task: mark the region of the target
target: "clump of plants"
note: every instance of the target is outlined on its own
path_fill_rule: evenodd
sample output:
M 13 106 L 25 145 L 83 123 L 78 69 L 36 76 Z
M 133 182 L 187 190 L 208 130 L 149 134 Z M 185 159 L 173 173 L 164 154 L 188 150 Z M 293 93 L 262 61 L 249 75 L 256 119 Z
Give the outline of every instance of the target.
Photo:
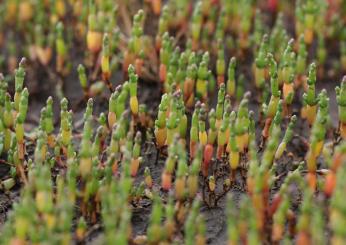
M 273 243 L 322 244 L 342 244 L 346 242 L 344 202 L 346 163 L 346 2 L 340 1 L 307 0 L 287 1 L 218 0 L 178 1 L 149 0 L 145 1 L 67 1 L 7 0 L 0 4 L 0 149 L 0 207 L 4 203 L 4 211 L 0 213 L 0 244 L 69 244 L 73 243 L 132 244 L 269 244 Z

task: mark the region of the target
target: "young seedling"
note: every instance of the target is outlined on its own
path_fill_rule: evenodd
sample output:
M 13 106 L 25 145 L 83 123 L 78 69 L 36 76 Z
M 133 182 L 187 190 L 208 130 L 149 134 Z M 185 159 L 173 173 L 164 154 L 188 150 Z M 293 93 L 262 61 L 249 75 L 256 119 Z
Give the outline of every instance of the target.
M 197 98 L 203 102 L 204 102 L 207 100 L 208 96 L 208 89 L 207 91 L 208 85 L 208 71 L 209 57 L 209 53 L 207 52 L 203 55 L 201 63 L 199 65 L 197 73 L 196 92 L 196 94 Z
M 162 37 L 164 34 L 164 33 L 168 32 L 169 26 L 169 9 L 168 5 L 164 5 L 166 6 L 163 6 L 161 15 L 160 16 L 158 24 L 158 30 L 155 39 L 155 47 L 157 51 L 159 51 L 161 47 L 162 43 Z
M 166 122 L 169 99 L 167 94 L 164 94 L 161 98 L 161 102 L 159 106 L 158 115 L 156 120 L 155 121 L 155 132 L 154 130 L 156 140 L 156 144 L 159 149 L 163 147 L 166 143 L 167 133 Z
M 235 92 L 236 84 L 235 77 L 236 59 L 237 58 L 233 57 L 230 60 L 228 70 L 227 88 L 227 94 L 233 97 L 235 96 Z
M 225 85 L 223 84 L 222 83 L 219 87 L 217 99 L 217 103 L 215 112 L 216 116 L 216 128 L 219 129 L 221 125 L 222 121 L 223 114 L 224 112 L 224 108 L 225 92 Z
M 162 173 L 162 183 L 161 183 L 163 190 L 168 191 L 170 190 L 172 183 L 172 175 L 174 171 L 176 164 L 177 159 L 176 158 L 177 150 L 177 146 L 176 144 L 178 139 L 176 137 L 173 143 L 169 145 L 168 152 L 168 156 L 165 163 L 165 168 L 163 172 Z
M 173 142 L 174 138 L 178 133 L 179 135 L 179 126 L 181 119 L 180 114 L 178 110 L 180 94 L 180 91 L 176 91 L 171 97 L 171 101 L 170 110 L 169 116 L 166 122 L 167 134 L 167 145 L 171 145 Z
M 291 118 L 290 123 L 289 123 L 283 138 L 275 154 L 275 158 L 276 160 L 280 158 L 283 154 L 286 149 L 287 149 L 287 145 L 291 140 L 293 136 L 295 124 L 296 124 L 297 118 L 294 114 Z
M 88 47 L 89 52 L 95 55 L 102 49 L 102 39 L 103 35 L 101 31 L 100 32 L 98 24 L 98 19 L 96 13 L 96 6 L 92 3 L 90 2 L 89 10 L 90 12 L 88 18 L 88 29 L 86 37 L 87 49 Z
M 303 94 L 303 106 L 301 110 L 301 116 L 302 118 L 307 120 L 309 125 L 311 126 L 314 122 L 316 117 L 317 107 L 317 99 L 315 95 L 316 74 L 316 67 L 315 63 L 312 63 L 309 67 L 309 71 L 307 81 L 308 87 L 307 92 Z
M 64 26 L 62 22 L 58 22 L 56 26 L 57 39 L 56 40 L 56 49 L 57 53 L 56 64 L 56 68 L 59 73 L 65 73 L 65 67 L 67 60 L 67 52 L 68 52 L 64 38 L 63 33 L 64 35 Z
M 221 40 L 218 40 L 218 53 L 217 51 L 218 56 L 216 65 L 217 77 L 217 81 L 218 85 L 225 82 L 225 71 L 226 67 L 224 53 L 224 48 L 223 44 Z
M 198 191 L 199 185 L 199 181 L 198 177 L 201 168 L 202 160 L 202 148 L 203 147 L 199 146 L 198 147 L 195 158 L 192 161 L 192 162 L 190 166 L 190 170 L 187 178 L 187 182 L 188 196 L 192 201 L 195 197 Z M 208 175 L 207 170 L 207 166 L 208 165 L 204 164 L 202 170 L 202 172 L 205 177 Z
M 235 130 L 236 124 L 236 114 L 233 110 L 230 116 L 231 131 L 229 139 L 229 146 L 230 150 L 229 155 L 229 163 L 231 170 L 231 181 L 233 182 L 235 181 L 236 173 L 237 172 L 235 172 L 239 165 L 240 161 L 240 151 L 238 143 L 239 143 L 236 139 L 236 128 Z
M 268 57 L 267 59 L 268 53 L 268 36 L 265 34 L 262 39 L 261 45 L 258 52 L 257 56 L 255 60 L 254 69 L 255 79 L 255 83 L 256 87 L 260 89 L 263 88 L 265 82 L 266 76 L 266 70 L 268 63 Z
M 177 168 L 175 184 L 175 196 L 178 201 L 182 201 L 185 199 L 186 193 L 186 177 L 188 169 L 187 163 L 186 152 L 180 144 L 178 148 L 179 152 L 179 158 L 177 162 Z
M 341 83 L 340 87 L 336 87 L 335 92 L 336 90 L 336 95 L 338 107 L 339 117 L 339 131 L 341 136 L 345 141 L 346 137 L 346 76 L 344 76 Z
M 329 107 L 329 98 L 327 98 L 327 94 L 326 90 L 322 90 L 318 97 L 319 103 L 318 101 L 319 107 L 316 118 L 312 127 L 311 131 L 310 140 L 309 139 L 310 145 L 309 149 L 306 155 L 306 161 L 308 169 L 308 173 L 307 177 L 309 185 L 312 190 L 316 190 L 316 179 L 317 161 L 316 163 L 318 157 L 321 153 L 327 131 L 329 119 L 329 113 L 328 115 Z
M 150 219 L 150 223 L 149 225 L 147 234 L 149 242 L 154 243 L 160 242 L 163 237 L 163 228 L 161 225 L 161 219 L 163 215 L 163 211 L 162 204 L 161 200 L 159 196 L 155 196 L 154 198 L 154 202 L 152 211 Z
M 316 30 L 315 27 L 316 20 L 319 13 L 319 6 L 312 0 L 308 0 L 304 3 L 306 4 L 303 4 L 302 9 L 304 17 L 304 36 L 306 44 L 310 45 L 313 42 L 315 30 Z
M 200 35 L 203 22 L 202 9 L 202 2 L 199 1 L 195 7 L 194 8 L 194 9 L 191 20 L 191 28 L 192 46 L 192 50 L 196 51 L 198 48 L 199 47 Z
M 109 36 L 106 32 L 103 37 L 102 51 L 101 62 L 102 79 L 106 84 L 108 88 L 111 92 L 113 92 L 112 83 L 111 85 L 110 79 L 111 75 L 110 62 L 110 43 Z
M 279 90 L 279 86 L 277 69 L 277 65 L 272 55 L 270 53 L 268 56 L 270 67 L 271 87 L 271 93 L 272 93 L 267 109 L 265 113 L 266 119 L 264 128 L 262 132 L 263 139 L 267 139 L 269 135 L 269 130 L 271 126 L 272 122 L 273 119 L 277 111 L 277 109 L 281 94 L 281 91 Z
M 144 50 L 142 49 L 143 43 L 143 31 L 144 17 L 144 13 L 141 9 L 134 15 L 133 19 L 133 23 L 131 31 L 131 35 L 128 42 L 128 48 L 125 53 L 124 57 L 123 69 L 125 73 L 127 71 L 127 67 L 131 64 L 135 65 L 136 63 L 141 62 L 140 59 L 142 59 L 141 55 L 145 55 L 140 53 Z M 136 69 L 137 74 L 141 74 L 141 69 L 137 70 Z
M 299 86 L 304 85 L 305 88 L 306 86 L 306 77 L 305 73 L 307 64 L 307 58 L 308 54 L 306 46 L 304 39 L 304 35 L 303 34 L 299 36 L 298 43 L 298 49 L 297 56 L 296 67 L 297 79 L 296 77 L 295 83 L 296 87 L 301 87 Z
M 130 102 L 130 105 L 131 111 L 134 116 L 137 116 L 138 114 L 138 106 L 137 89 L 138 77 L 135 73 L 135 70 L 133 66 L 131 64 L 128 68 L 129 80 Z
M 244 96 L 239 105 L 238 110 L 238 114 L 234 125 L 235 139 L 237 143 L 238 149 L 240 153 L 244 153 L 247 148 L 248 148 L 249 140 L 249 132 L 248 134 L 250 124 L 249 115 L 248 105 L 248 101 L 251 95 L 248 91 Z
M 195 156 L 195 152 L 196 153 L 199 135 L 199 115 L 201 108 L 201 103 L 198 101 L 195 106 L 195 109 L 193 113 L 191 121 L 190 136 L 190 143 L 189 147 L 190 153 L 190 157 L 192 160 Z
M 208 171 L 212 158 L 214 154 L 214 144 L 216 140 L 217 136 L 217 130 L 215 121 L 216 123 L 215 112 L 213 108 L 209 113 L 209 124 L 207 144 L 204 148 L 203 157 L 203 165 L 202 172 L 205 177 L 208 175 Z
M 281 57 L 280 64 L 278 72 L 279 82 L 280 85 L 283 85 L 284 83 L 288 83 L 292 74 L 294 74 L 295 70 L 296 63 L 296 56 L 294 50 L 293 52 L 294 39 L 290 39 L 288 42 L 286 47 Z M 285 86 L 284 84 L 283 91 L 284 97 L 288 95 L 289 91 L 286 90 L 288 90 L 287 85 Z
M 173 51 L 173 46 L 171 38 L 169 36 L 168 32 L 165 32 L 162 38 L 162 45 L 160 51 L 160 58 L 159 77 L 161 82 L 163 83 L 166 81 L 168 68 L 169 62 L 170 57 Z
M 26 62 L 26 58 L 22 58 L 19 64 L 18 69 L 15 70 L 15 86 L 14 105 L 14 110 L 15 108 L 16 112 L 19 112 L 19 107 L 21 96 L 23 89 L 25 74 L 26 74 L 25 71 L 24 67 Z
M 136 134 L 134 141 L 135 141 L 133 148 L 131 164 L 130 170 L 131 168 L 131 176 L 134 177 L 136 176 L 142 159 L 140 156 L 141 150 L 141 146 L 142 136 L 140 132 L 138 131 Z

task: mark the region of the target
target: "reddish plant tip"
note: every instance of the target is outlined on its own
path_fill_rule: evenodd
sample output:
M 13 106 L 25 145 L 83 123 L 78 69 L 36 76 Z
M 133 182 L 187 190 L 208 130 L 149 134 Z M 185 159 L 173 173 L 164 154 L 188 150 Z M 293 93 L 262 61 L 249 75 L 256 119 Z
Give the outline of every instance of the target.
M 269 10 L 274 13 L 277 11 L 278 5 L 278 0 L 267 0 L 267 5 Z
M 5 74 L 0 74 L 0 185 L 0 203 L 7 202 L 6 195 L 19 197 L 15 204 L 5 209 L 6 220 L 0 219 L 0 244 L 50 244 L 52 240 L 65 244 L 84 243 L 93 235 L 101 236 L 104 244 L 169 244 L 206 245 L 215 229 L 225 231 L 225 236 L 217 237 L 218 242 L 226 244 L 346 244 L 345 212 L 346 168 L 346 76 L 342 76 L 346 68 L 346 44 L 343 31 L 345 9 L 340 0 L 255 1 L 251 0 L 234 0 L 166 1 L 162 0 L 128 1 L 47 0 L 34 4 L 34 0 L 0 1 L 0 11 L 3 15 L 0 21 L 0 66 Z M 212 218 L 219 214 L 225 214 L 226 223 Z M 142 223 L 148 224 L 139 236 L 135 234 Z M 332 93 L 330 81 L 341 81 Z M 292 25 L 295 32 L 292 40 Z

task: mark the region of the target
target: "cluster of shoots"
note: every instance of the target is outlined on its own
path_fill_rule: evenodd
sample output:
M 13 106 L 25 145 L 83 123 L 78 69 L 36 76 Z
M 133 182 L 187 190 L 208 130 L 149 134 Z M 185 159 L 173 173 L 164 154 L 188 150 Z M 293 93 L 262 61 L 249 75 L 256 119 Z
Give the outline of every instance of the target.
M 346 171 L 346 76 L 340 79 L 346 70 L 346 7 L 342 1 L 297 0 L 294 9 L 288 1 L 269 0 L 259 4 L 255 0 L 177 1 L 145 0 L 141 9 L 134 11 L 131 1 L 62 1 L 45 1 L 23 0 L 0 3 L 0 47 L 7 51 L 0 54 L 0 70 L 7 69 L 8 76 L 0 75 L 0 170 L 7 169 L 4 176 L 0 175 L 0 194 L 20 189 L 20 198 L 14 204 L 0 231 L 0 244 L 82 243 L 92 238 L 94 229 L 102 230 L 104 244 L 207 244 L 208 218 L 203 210 L 219 210 L 221 201 L 227 202 L 224 212 L 228 244 L 261 244 L 295 242 L 299 244 L 346 244 L 344 195 Z M 36 95 L 30 97 L 34 70 L 41 70 L 52 80 L 53 92 L 42 106 L 34 129 L 27 129 L 32 118 L 30 106 Z M 139 234 L 135 226 L 136 212 L 151 209 L 144 231 Z M 66 90 L 75 79 L 81 99 L 75 105 L 70 98 L 71 92 Z M 291 33 L 285 27 L 285 15 L 294 20 L 295 32 Z M 336 83 L 335 93 L 318 87 L 331 80 Z M 269 31 L 264 15 L 273 13 L 274 27 Z M 242 198 L 235 198 L 234 192 L 242 191 Z M 17 63 L 18 55 L 28 56 Z M 338 55 L 330 54 L 329 49 L 335 49 Z M 336 100 L 335 112 L 330 104 Z M 294 196 L 298 194 L 302 197 L 296 202 Z M 45 81 L 38 81 L 40 88 Z M 16 45 L 18 36 L 21 45 Z

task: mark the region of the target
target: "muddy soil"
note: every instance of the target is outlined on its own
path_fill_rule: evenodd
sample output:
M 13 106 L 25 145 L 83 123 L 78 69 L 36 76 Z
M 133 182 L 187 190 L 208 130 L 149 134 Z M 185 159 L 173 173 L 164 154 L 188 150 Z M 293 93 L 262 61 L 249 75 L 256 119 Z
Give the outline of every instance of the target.
M 38 124 L 40 111 L 49 95 L 53 96 L 56 126 L 59 127 L 59 98 L 56 92 L 56 84 L 61 81 L 63 94 L 68 98 L 74 113 L 75 132 L 79 133 L 83 127 L 81 121 L 86 103 L 83 99 L 83 93 L 79 83 L 76 70 L 78 65 L 83 62 L 84 53 L 84 47 L 79 46 L 70 53 L 70 58 L 72 62 L 72 73 L 66 77 L 59 76 L 55 71 L 54 64 L 50 64 L 49 69 L 33 62 L 28 62 L 26 82 L 31 95 L 27 121 L 25 126 L 27 131 L 33 130 Z M 298 162 L 302 161 L 307 150 L 304 140 L 309 138 L 309 129 L 306 123 L 299 119 L 295 128 L 295 136 L 288 146 L 288 151 L 278 163 L 277 174 L 283 177 L 275 183 L 272 194 L 276 192 L 288 172 L 296 168 Z M 207 240 L 208 244 L 225 244 L 227 239 L 227 228 L 225 212 L 226 204 L 226 194 L 217 202 L 217 206 L 211 208 L 203 202 L 201 210 L 206 220 Z M 144 170 L 146 166 L 150 168 L 154 183 L 154 192 L 160 193 L 164 199 L 168 195 L 160 190 L 161 175 L 165 160 L 165 154 L 160 154 L 157 162 L 156 160 L 157 150 L 151 138 L 143 143 L 142 150 L 143 160 L 134 184 L 138 185 L 144 178 Z M 333 44 L 328 47 L 328 62 L 325 67 L 324 75 L 318 78 L 317 87 L 319 91 L 323 88 L 327 90 L 330 100 L 331 125 L 336 126 L 337 122 L 337 110 L 334 87 L 341 81 L 341 72 L 335 72 L 332 67 L 333 62 L 337 61 L 339 56 Z M 138 90 L 139 102 L 147 105 L 151 115 L 155 118 L 161 95 L 161 84 L 152 81 L 140 80 Z M 134 236 L 146 233 L 151 210 L 151 203 L 148 199 L 144 199 L 132 206 L 132 227 Z M 249 106 L 255 113 L 258 121 L 259 106 L 256 100 L 258 94 L 253 85 L 253 79 L 250 65 L 253 61 L 251 52 L 240 64 L 237 68 L 237 74 L 245 74 L 245 90 L 251 91 L 253 95 Z M 0 192 L 0 229 L 11 209 L 13 203 L 19 200 L 20 186 L 16 185 L 12 190 L 6 193 Z M 88 228 L 86 242 L 88 244 L 102 244 L 102 226 L 98 224 Z M 230 190 L 236 205 L 246 192 L 244 180 L 238 172 L 236 185 Z M 102 112 L 106 112 L 108 107 L 107 101 L 108 93 L 95 99 L 94 108 L 94 114 L 98 115 Z M 151 17 L 147 21 L 145 32 L 153 37 L 156 31 L 157 18 Z M 299 115 L 299 111 L 301 107 L 301 90 L 296 96 L 293 107 L 293 114 Z M 301 196 L 298 190 L 292 188 L 292 206 L 298 208 Z M 10 167 L 5 164 L 0 164 L 0 179 L 6 178 L 10 173 Z M 120 72 L 114 74 L 111 80 L 114 87 L 125 80 Z M 328 141 L 334 141 L 333 128 L 328 133 Z M 273 17 L 266 13 L 268 20 L 268 25 L 272 25 Z M 257 120 L 257 138 L 260 139 L 260 125 Z M 223 163 L 214 163 L 214 171 L 221 167 Z M 292 27 L 287 22 L 287 29 L 293 34 Z M 285 128 L 289 120 L 285 118 L 284 122 Z M 222 176 L 218 185 L 222 186 Z M 198 198 L 202 199 L 201 189 Z M 230 52 L 230 56 L 237 55 Z M 215 101 L 215 92 L 212 101 Z M 6 159 L 5 155 L 0 159 Z M 203 177 L 199 180 L 203 183 Z M 245 164 L 246 159 L 242 159 Z

